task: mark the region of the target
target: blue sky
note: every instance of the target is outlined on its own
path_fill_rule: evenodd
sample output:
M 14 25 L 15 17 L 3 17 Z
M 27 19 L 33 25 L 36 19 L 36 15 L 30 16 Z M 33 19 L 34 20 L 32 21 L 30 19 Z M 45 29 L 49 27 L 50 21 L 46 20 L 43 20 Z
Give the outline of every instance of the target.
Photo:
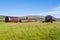
M 13 16 L 21 16 L 34 15 L 41 15 L 42 16 L 51 15 L 55 17 L 60 18 L 60 0 L 0 0 L 0 15 Z

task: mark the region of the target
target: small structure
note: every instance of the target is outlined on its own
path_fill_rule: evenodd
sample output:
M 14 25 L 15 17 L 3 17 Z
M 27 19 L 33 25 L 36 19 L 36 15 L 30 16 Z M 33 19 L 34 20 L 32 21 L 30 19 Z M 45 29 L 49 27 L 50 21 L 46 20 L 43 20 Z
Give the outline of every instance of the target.
M 26 22 L 36 22 L 36 19 L 29 19 L 27 16 L 26 19 L 21 19 L 18 21 L 23 23 Z
M 8 16 L 5 17 L 5 22 L 18 22 L 18 17 Z
M 51 22 L 51 23 L 56 20 L 52 18 L 54 17 L 50 15 L 49 15 L 45 17 L 45 21 L 42 21 L 43 23 L 46 22 L 46 23 Z

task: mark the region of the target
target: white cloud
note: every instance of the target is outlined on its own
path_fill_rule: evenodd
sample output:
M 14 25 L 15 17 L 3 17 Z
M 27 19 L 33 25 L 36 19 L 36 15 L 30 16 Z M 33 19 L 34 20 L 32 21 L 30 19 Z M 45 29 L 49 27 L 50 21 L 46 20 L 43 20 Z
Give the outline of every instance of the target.
M 56 14 L 60 14 L 60 11 L 52 11 L 48 12 L 43 12 L 40 14 L 48 14 L 46 15 L 50 14 L 48 15 Z
M 60 17 L 59 14 L 60 16 L 60 6 L 55 8 L 54 9 L 53 7 L 51 11 L 47 12 L 42 12 L 39 14 L 46 16 L 47 15 L 51 15 L 56 17 Z
M 60 10 L 60 6 L 57 7 L 52 9 L 52 10 L 59 11 Z
M 43 12 L 39 12 L 33 13 L 35 12 L 27 14 L 28 15 L 41 15 L 46 16 L 47 15 L 51 15 L 55 17 L 60 18 L 60 5 L 59 7 L 53 8 L 52 7 L 51 11 Z

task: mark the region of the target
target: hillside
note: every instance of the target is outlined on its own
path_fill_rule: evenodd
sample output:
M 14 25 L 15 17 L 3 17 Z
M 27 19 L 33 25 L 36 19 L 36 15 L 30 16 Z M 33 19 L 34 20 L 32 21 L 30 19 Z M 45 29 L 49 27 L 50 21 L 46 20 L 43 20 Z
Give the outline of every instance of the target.
M 60 18 L 54 18 L 58 21 L 60 21 Z
M 44 16 L 34 15 L 28 15 L 30 16 L 24 16 L 19 18 L 23 19 L 27 19 L 25 18 L 28 17 L 28 19 L 35 19 L 40 20 L 44 20 Z
M 37 19 L 39 21 L 43 21 L 44 20 L 44 16 L 36 15 L 28 15 L 30 16 L 23 16 L 18 18 L 21 19 L 26 19 L 26 17 L 28 17 L 30 19 Z M 0 22 L 5 20 L 5 16 L 1 15 L 0 16 Z M 58 21 L 60 21 L 60 18 L 54 18 Z
M 0 16 L 0 22 L 3 22 L 5 20 L 5 16 L 1 15 Z

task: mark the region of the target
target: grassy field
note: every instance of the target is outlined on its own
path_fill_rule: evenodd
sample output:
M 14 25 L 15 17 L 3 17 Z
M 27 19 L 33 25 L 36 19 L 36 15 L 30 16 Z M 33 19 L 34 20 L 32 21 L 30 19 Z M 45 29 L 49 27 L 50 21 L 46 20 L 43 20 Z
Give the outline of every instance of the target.
M 35 22 L 33 23 L 0 23 L 0 40 L 60 40 L 60 22 L 49 23 L 45 23 Z

